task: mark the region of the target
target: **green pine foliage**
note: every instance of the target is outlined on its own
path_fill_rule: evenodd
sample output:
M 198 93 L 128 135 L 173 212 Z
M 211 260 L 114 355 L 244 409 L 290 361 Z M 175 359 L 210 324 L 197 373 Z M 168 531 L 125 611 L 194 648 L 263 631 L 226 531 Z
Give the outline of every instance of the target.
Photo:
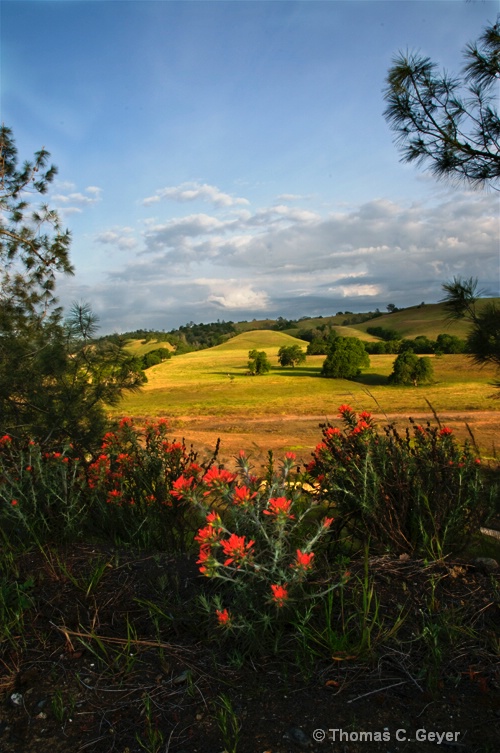
M 57 171 L 54 166 L 48 166 L 49 153 L 43 149 L 35 154 L 34 160 L 19 166 L 12 130 L 2 125 L 0 132 L 0 432 L 19 438 L 35 439 L 47 446 L 68 445 L 89 450 L 99 441 L 107 422 L 105 406 L 116 404 L 125 389 L 135 389 L 145 380 L 138 363 L 117 343 L 94 341 L 97 321 L 87 304 L 75 304 L 67 321 L 57 303 L 55 284 L 57 274 L 73 274 L 69 256 L 70 232 L 62 228 L 57 213 L 46 205 L 35 206 L 34 202 L 46 192 Z

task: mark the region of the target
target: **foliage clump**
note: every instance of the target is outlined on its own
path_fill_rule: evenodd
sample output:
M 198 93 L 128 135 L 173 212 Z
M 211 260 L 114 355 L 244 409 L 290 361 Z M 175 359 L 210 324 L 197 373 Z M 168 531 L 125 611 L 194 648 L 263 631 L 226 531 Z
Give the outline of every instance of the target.
M 135 389 L 143 383 L 144 376 L 137 362 L 119 344 L 94 340 L 97 320 L 87 304 L 75 304 L 66 321 L 54 295 L 57 274 L 73 274 L 69 253 L 71 239 L 69 231 L 62 228 L 58 214 L 45 204 L 34 208 L 32 198 L 44 195 L 57 172 L 55 166 L 48 166 L 49 153 L 43 149 L 36 153 L 33 161 L 19 166 L 17 151 L 11 129 L 1 126 L 0 131 L 0 409 L 2 431 L 20 439 L 40 440 L 47 448 L 60 447 L 69 442 L 83 450 L 90 450 L 101 437 L 107 422 L 104 405 L 117 403 L 124 390 Z
M 456 440 L 451 429 L 445 426 L 421 425 L 410 419 L 410 426 L 401 434 L 393 423 L 386 426 L 382 434 L 378 432 L 371 414 L 365 411 L 358 415 L 346 404 L 338 409 L 344 425 L 343 430 L 326 423 L 323 428 L 323 440 L 316 448 L 307 470 L 320 486 L 319 500 L 335 506 L 337 520 L 347 534 L 381 552 L 438 557 L 451 552 L 458 553 L 476 532 L 480 522 L 486 520 L 493 510 L 494 501 L 487 491 L 481 471 L 481 463 L 472 445 L 466 441 L 463 446 Z
M 272 367 L 265 351 L 259 351 L 255 349 L 249 350 L 248 359 L 249 357 L 248 364 L 249 373 L 254 376 L 257 375 L 262 375 L 268 373 Z
M 306 355 L 299 345 L 293 345 L 289 346 L 281 346 L 278 352 L 278 361 L 282 367 L 290 366 L 294 367 L 299 364 L 304 362 L 306 359 Z
M 433 369 L 431 360 L 428 356 L 419 357 L 409 350 L 399 354 L 395 360 L 393 366 L 393 370 L 389 378 L 389 382 L 396 385 L 412 385 L 417 386 L 431 381 L 433 376 Z
M 361 368 L 369 366 L 369 357 L 361 340 L 354 337 L 344 337 L 340 336 L 333 339 L 328 351 L 327 357 L 324 362 L 321 373 L 323 377 L 346 379 L 353 379 L 361 373 Z

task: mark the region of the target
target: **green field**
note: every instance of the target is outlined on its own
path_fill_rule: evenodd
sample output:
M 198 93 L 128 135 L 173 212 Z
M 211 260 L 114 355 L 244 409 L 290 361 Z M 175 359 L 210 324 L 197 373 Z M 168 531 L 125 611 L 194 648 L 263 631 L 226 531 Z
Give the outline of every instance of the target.
M 418 387 L 397 387 L 386 384 L 395 356 L 391 355 L 375 355 L 370 357 L 370 367 L 355 381 L 327 379 L 319 377 L 324 356 L 310 356 L 304 364 L 294 369 L 279 367 L 276 354 L 282 345 L 299 344 L 306 350 L 307 343 L 280 332 L 265 330 L 255 330 L 243 333 L 216 347 L 177 356 L 147 370 L 148 382 L 139 393 L 127 395 L 112 412 L 116 415 L 147 416 L 206 416 L 307 415 L 324 414 L 325 408 L 349 400 L 354 406 L 374 410 L 377 404 L 384 412 L 428 411 L 428 399 L 437 411 L 464 410 L 498 411 L 500 407 L 493 384 L 495 369 L 475 367 L 465 355 L 450 355 L 433 358 L 435 384 Z M 247 374 L 248 351 L 254 348 L 266 351 L 274 367 L 268 375 L 252 377 Z

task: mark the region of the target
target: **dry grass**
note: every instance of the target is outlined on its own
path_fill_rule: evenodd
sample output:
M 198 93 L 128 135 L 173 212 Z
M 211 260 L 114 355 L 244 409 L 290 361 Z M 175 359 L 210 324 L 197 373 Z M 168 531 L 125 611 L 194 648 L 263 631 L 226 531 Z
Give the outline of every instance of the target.
M 277 351 L 282 344 L 298 343 L 305 349 L 306 344 L 283 333 L 264 331 L 250 331 L 242 334 L 217 347 L 175 357 L 148 370 L 148 384 L 137 394 L 128 395 L 112 412 L 117 416 L 129 415 L 138 418 L 165 416 L 171 419 L 172 430 L 202 451 L 213 448 L 219 436 L 222 440 L 222 460 L 229 463 L 241 448 L 252 453 L 259 462 L 264 460 L 269 449 L 279 453 L 292 449 L 305 461 L 320 438 L 319 422 L 336 419 L 338 406 L 347 401 L 357 410 L 367 409 L 376 414 L 381 424 L 396 417 L 403 426 L 409 416 L 433 418 L 429 401 L 442 420 L 454 428 L 462 440 L 469 436 L 467 426 L 472 427 L 481 450 L 489 457 L 495 454 L 495 437 L 500 436 L 500 408 L 499 391 L 493 385 L 495 374 L 493 368 L 479 369 L 464 355 L 433 357 L 435 383 L 417 388 L 390 386 L 387 382 L 395 356 L 377 355 L 370 357 L 370 366 L 357 381 L 326 379 L 319 377 L 324 356 L 312 356 L 300 367 L 283 369 L 277 363 Z M 253 378 L 247 374 L 248 349 L 266 350 L 273 366 L 270 374 Z

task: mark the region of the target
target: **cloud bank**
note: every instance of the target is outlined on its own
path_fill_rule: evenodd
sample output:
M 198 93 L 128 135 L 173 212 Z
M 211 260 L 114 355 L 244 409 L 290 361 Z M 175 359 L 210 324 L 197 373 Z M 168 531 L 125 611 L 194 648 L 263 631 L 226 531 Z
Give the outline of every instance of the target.
M 292 317 L 326 315 L 342 310 L 359 311 L 385 307 L 390 302 L 400 307 L 440 300 L 442 283 L 456 275 L 477 277 L 490 295 L 499 295 L 499 240 L 498 201 L 495 196 L 470 192 L 440 192 L 431 201 L 406 204 L 382 197 L 356 206 L 321 213 L 300 205 L 300 196 L 280 196 L 272 206 L 252 208 L 249 199 L 234 198 L 215 187 L 204 184 L 188 189 L 183 185 L 163 190 L 163 198 L 182 202 L 211 201 L 214 211 L 175 215 L 163 219 L 145 218 L 141 231 L 128 227 L 106 229 L 96 235 L 94 241 L 120 250 L 122 264 L 88 291 L 105 331 L 134 329 L 141 327 L 167 330 L 189 321 L 238 320 L 279 316 Z

